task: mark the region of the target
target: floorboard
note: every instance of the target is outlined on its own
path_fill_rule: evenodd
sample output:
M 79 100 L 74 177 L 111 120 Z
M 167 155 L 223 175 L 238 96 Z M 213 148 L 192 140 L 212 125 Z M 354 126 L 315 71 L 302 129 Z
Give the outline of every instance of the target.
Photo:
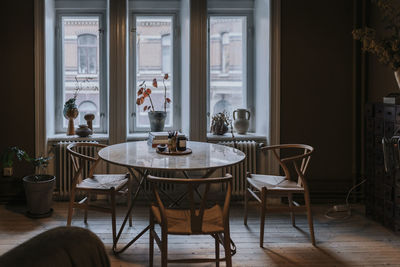
M 357 207 L 352 217 L 346 220 L 329 220 L 323 215 L 328 206 L 314 206 L 314 221 L 317 246 L 313 247 L 309 240 L 309 231 L 306 216 L 301 214 L 296 216 L 296 228 L 291 226 L 289 214 L 268 215 L 266 220 L 264 249 L 258 246 L 259 230 L 259 220 L 256 206 L 250 206 L 248 226 L 243 226 L 243 207 L 239 204 L 234 204 L 231 210 L 231 235 L 237 247 L 237 253 L 233 258 L 234 266 L 268 266 L 291 267 L 308 266 L 313 267 L 344 266 L 400 266 L 400 237 L 382 226 L 364 217 L 362 207 Z M 46 230 L 66 224 L 67 208 L 68 204 L 64 202 L 55 202 L 54 207 L 54 213 L 50 218 L 38 219 L 30 219 L 24 215 L 25 207 L 16 205 L 0 205 L 0 255 L 32 237 Z M 111 220 L 107 214 L 95 212 L 89 212 L 88 224 L 83 223 L 83 212 L 78 210 L 75 214 L 73 220 L 73 225 L 88 228 L 100 237 L 106 246 L 113 266 L 148 266 L 148 237 L 147 233 L 123 253 L 117 257 L 112 254 Z M 214 241 L 208 236 L 170 236 L 169 241 L 169 257 L 214 257 Z M 120 241 L 122 245 L 130 241 L 131 236 L 145 227 L 148 222 L 148 209 L 144 204 L 134 209 L 134 226 L 124 232 Z M 119 206 L 117 225 L 121 224 L 127 207 Z M 160 262 L 160 252 L 155 248 L 155 263 L 157 267 Z M 216 266 L 213 264 L 197 264 L 193 266 Z M 185 264 L 169 266 L 189 266 Z

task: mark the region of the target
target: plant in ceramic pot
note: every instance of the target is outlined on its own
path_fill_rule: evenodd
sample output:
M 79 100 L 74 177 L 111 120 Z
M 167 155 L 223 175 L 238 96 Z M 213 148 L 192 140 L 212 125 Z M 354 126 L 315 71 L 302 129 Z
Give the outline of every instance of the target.
M 44 174 L 44 171 L 52 157 L 42 157 L 35 158 L 31 157 L 23 150 L 16 147 L 10 148 L 15 154 L 19 161 L 23 160 L 31 164 L 31 166 L 35 169 L 35 173 L 24 177 L 23 180 L 28 209 L 27 216 L 39 218 L 42 217 L 50 216 L 52 212 L 51 205 L 52 207 L 52 202 L 53 190 L 55 182 L 55 176 Z
M 171 99 L 167 97 L 167 88 L 165 82 L 169 78 L 168 74 L 165 74 L 162 80 L 164 88 L 164 94 L 163 111 L 156 111 L 153 102 L 151 95 L 152 94 L 152 90 L 146 86 L 146 82 L 144 81 L 139 84 L 139 88 L 137 92 L 137 96 L 136 103 L 139 106 L 144 104 L 143 110 L 148 112 L 148 116 L 149 118 L 151 131 L 156 132 L 160 132 L 164 130 L 165 121 L 167 114 L 166 110 L 167 104 L 171 103 Z M 154 88 L 158 88 L 158 83 L 156 78 L 154 78 L 152 84 Z M 148 101 L 145 100 L 148 99 Z
M 353 38 L 362 42 L 362 50 L 374 54 L 378 57 L 378 61 L 388 66 L 393 70 L 398 85 L 400 88 L 400 9 L 395 7 L 392 0 L 375 0 L 376 5 L 381 11 L 383 15 L 383 23 L 386 29 L 378 35 L 376 30 L 368 27 L 352 30 Z

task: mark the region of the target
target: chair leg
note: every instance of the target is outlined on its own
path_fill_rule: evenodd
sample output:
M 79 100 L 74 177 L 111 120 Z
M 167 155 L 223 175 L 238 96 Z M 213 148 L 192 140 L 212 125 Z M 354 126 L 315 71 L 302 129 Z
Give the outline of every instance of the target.
M 304 195 L 305 199 L 305 202 L 307 211 L 307 215 L 310 232 L 311 241 L 313 246 L 315 246 L 316 245 L 314 232 L 313 221 L 312 213 L 311 208 L 309 193 L 307 192 L 306 191 Z
M 245 190 L 244 203 L 244 225 L 247 225 L 248 209 L 248 200 L 249 194 L 248 190 L 249 190 L 247 186 L 247 182 L 245 188 L 246 192 Z
M 295 215 L 293 211 L 293 197 L 292 193 L 289 193 L 288 196 L 288 200 L 290 209 L 291 209 L 290 213 L 291 217 L 292 226 L 295 226 Z
M 219 247 L 218 234 L 214 234 L 213 236 L 215 240 L 215 251 L 216 263 L 216 267 L 219 267 L 220 252 Z
M 128 179 L 129 179 L 128 182 L 128 195 L 127 197 L 128 201 L 127 205 L 128 203 L 128 208 L 130 207 L 132 200 L 132 179 L 129 174 Z M 132 227 L 132 213 L 130 213 L 129 216 L 129 226 Z
M 226 263 L 226 267 L 231 267 L 232 265 L 231 253 L 230 240 L 230 236 L 229 227 L 227 227 L 224 232 L 224 247 Z
M 266 210 L 266 192 L 265 188 L 262 188 L 261 194 L 260 213 L 261 214 L 260 217 L 260 247 L 263 247 L 264 233 L 265 220 Z
M 154 219 L 151 209 L 149 218 L 150 216 L 149 222 L 150 226 L 149 233 L 149 266 L 151 267 L 153 266 L 154 250 L 154 237 L 152 232 L 154 229 Z
M 167 267 L 168 263 L 168 238 L 167 231 L 163 226 L 161 231 L 162 233 L 161 250 L 161 266 L 163 267 Z
M 116 246 L 116 207 L 115 196 L 115 192 L 114 188 L 110 189 L 112 190 L 110 195 L 111 199 L 111 208 L 112 226 L 112 230 L 113 244 L 113 248 L 117 247 Z
M 68 209 L 67 226 L 70 226 L 71 224 L 73 212 L 73 210 L 75 199 L 75 189 L 74 187 L 71 191 L 70 196 L 69 206 Z
M 85 202 L 86 202 L 85 204 L 84 219 L 84 223 L 87 224 L 88 211 L 88 207 L 90 200 L 90 198 L 91 196 L 89 192 L 87 195 L 87 198 Z

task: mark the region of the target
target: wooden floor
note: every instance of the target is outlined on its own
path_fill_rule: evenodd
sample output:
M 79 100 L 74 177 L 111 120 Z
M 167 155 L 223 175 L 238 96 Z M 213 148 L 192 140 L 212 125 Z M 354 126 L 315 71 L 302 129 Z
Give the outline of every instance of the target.
M 365 218 L 360 207 L 350 219 L 343 221 L 332 221 L 325 218 L 324 212 L 328 206 L 314 206 L 314 220 L 317 243 L 317 247 L 313 247 L 309 241 L 307 221 L 304 215 L 296 216 L 298 228 L 291 227 L 289 215 L 271 215 L 267 218 L 265 232 L 265 244 L 263 249 L 258 246 L 259 224 L 257 213 L 255 206 L 250 207 L 249 227 L 244 227 L 243 222 L 243 207 L 239 204 L 232 206 L 231 217 L 231 236 L 237 246 L 237 253 L 233 258 L 234 266 L 324 266 L 400 266 L 400 237 L 376 223 Z M 66 225 L 67 202 L 59 202 L 54 204 L 54 213 L 52 217 L 44 219 L 30 219 L 24 216 L 24 207 L 0 205 L 0 255 L 26 240 L 53 227 Z M 112 266 L 148 266 L 148 233 L 119 257 L 115 257 L 111 252 L 111 229 L 110 218 L 105 214 L 95 212 L 89 213 L 89 218 L 87 226 L 83 222 L 82 212 L 78 211 L 74 216 L 73 225 L 87 228 L 97 234 L 105 244 L 110 256 Z M 169 257 L 185 257 L 214 256 L 214 241 L 208 236 L 181 237 L 171 236 L 169 240 Z M 134 227 L 130 228 L 124 233 L 121 244 L 128 242 L 132 234 L 137 232 L 147 225 L 148 219 L 148 210 L 144 205 L 134 209 Z M 126 207 L 122 206 L 118 210 L 119 217 L 118 226 L 121 223 Z M 155 263 L 159 265 L 160 255 L 156 248 Z M 216 266 L 212 264 L 201 264 L 196 266 Z

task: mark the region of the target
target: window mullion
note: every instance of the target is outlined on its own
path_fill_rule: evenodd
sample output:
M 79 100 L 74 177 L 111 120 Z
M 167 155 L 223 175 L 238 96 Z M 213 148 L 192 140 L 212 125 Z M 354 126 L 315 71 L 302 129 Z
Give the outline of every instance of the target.
M 190 69 L 190 95 L 189 99 L 190 103 L 190 111 L 189 136 L 191 140 L 202 141 L 206 141 L 207 125 L 207 43 L 207 0 L 191 0 L 190 19 Z

